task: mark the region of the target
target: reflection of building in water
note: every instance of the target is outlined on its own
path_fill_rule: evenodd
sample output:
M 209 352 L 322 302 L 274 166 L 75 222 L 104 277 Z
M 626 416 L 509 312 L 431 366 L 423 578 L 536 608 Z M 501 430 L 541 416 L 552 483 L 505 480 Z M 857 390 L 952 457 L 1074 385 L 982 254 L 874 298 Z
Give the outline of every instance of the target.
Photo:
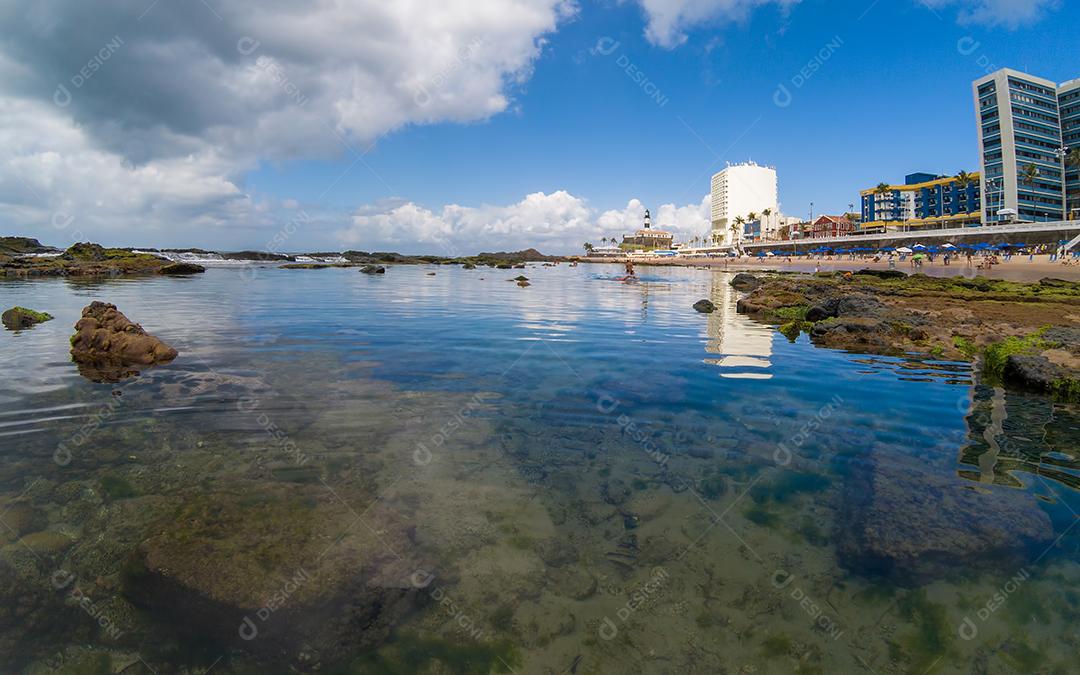
M 706 351 L 720 356 L 715 359 L 707 359 L 706 362 L 721 367 L 721 377 L 748 379 L 771 379 L 773 375 L 769 371 L 771 366 L 772 344 L 775 332 L 772 328 L 754 322 L 747 317 L 738 314 L 736 306 L 739 295 L 729 284 L 730 277 L 727 273 L 713 272 L 710 298 L 717 310 L 708 316 L 707 330 L 708 340 Z
M 975 389 L 971 410 L 967 416 L 968 434 L 967 444 L 960 451 L 960 476 L 973 481 L 1020 488 L 1027 487 L 1049 499 L 1056 499 L 1054 494 L 1063 486 L 1080 491 L 1080 458 L 1076 450 L 1075 429 L 1080 427 L 1080 417 L 1074 407 L 1056 403 L 1044 396 L 979 385 Z

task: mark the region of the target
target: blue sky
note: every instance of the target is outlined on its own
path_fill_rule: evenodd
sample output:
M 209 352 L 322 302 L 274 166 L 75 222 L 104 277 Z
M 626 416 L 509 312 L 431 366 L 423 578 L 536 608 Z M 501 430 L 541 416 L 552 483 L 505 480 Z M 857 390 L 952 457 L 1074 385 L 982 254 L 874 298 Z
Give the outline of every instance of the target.
M 380 91 L 365 66 L 371 55 L 346 52 L 330 65 L 289 55 L 324 39 L 330 52 L 334 41 L 315 27 L 301 48 L 268 28 L 262 36 L 221 6 L 199 31 L 208 55 L 237 36 L 257 35 L 260 51 L 275 59 L 272 81 L 283 90 L 291 83 L 295 100 L 262 107 L 266 94 L 235 96 L 239 84 L 207 96 L 192 112 L 211 120 L 200 127 L 169 108 L 125 103 L 148 78 L 132 54 L 169 23 L 167 18 L 101 24 L 86 51 L 89 55 L 115 32 L 124 42 L 62 113 L 84 138 L 75 151 L 39 143 L 7 157 L 9 167 L 23 161 L 21 196 L 16 179 L 0 177 L 0 223 L 5 231 L 35 233 L 50 241 L 76 234 L 113 243 L 261 248 L 301 213 L 286 248 L 393 248 L 404 251 L 509 248 L 530 244 L 564 251 L 589 238 L 622 234 L 647 205 L 681 235 L 705 232 L 703 204 L 711 174 L 728 162 L 752 160 L 778 168 L 782 207 L 790 215 L 845 211 L 863 188 L 917 171 L 950 173 L 978 169 L 971 81 L 989 70 L 1009 66 L 1060 81 L 1080 77 L 1074 26 L 1080 25 L 1080 7 L 1063 2 L 996 0 L 861 2 L 717 0 L 564 3 L 484 0 L 494 22 L 467 34 L 480 45 L 473 53 L 457 47 L 418 75 L 439 102 L 409 111 L 410 102 L 355 94 L 359 84 Z M 152 193 L 122 213 L 109 201 L 52 194 L 65 175 L 35 184 L 24 163 L 67 152 L 78 161 L 117 161 L 115 180 L 141 186 L 150 172 L 206 189 Z M 455 34 L 458 14 L 448 13 L 410 50 L 369 70 L 395 86 L 412 77 L 425 48 Z M 212 85 L 194 86 L 211 69 L 173 72 L 163 57 L 148 75 L 174 80 L 162 96 L 193 83 L 184 105 Z M 54 81 L 70 81 L 49 54 L 9 54 L 41 64 L 49 95 Z M 33 100 L 33 85 L 5 92 L 14 106 Z M 783 108 L 775 103 L 781 84 L 792 97 Z M 374 11 L 364 0 L 353 0 L 356 14 Z M 334 89 L 351 76 L 352 97 Z M 359 161 L 337 141 L 367 153 Z M 60 222 L 80 211 L 67 229 L 56 226 Z M 499 11 L 515 18 L 500 28 Z M 234 54 L 207 62 L 243 61 Z M 192 36 L 169 34 L 178 45 Z M 798 75 L 813 62 L 809 79 Z

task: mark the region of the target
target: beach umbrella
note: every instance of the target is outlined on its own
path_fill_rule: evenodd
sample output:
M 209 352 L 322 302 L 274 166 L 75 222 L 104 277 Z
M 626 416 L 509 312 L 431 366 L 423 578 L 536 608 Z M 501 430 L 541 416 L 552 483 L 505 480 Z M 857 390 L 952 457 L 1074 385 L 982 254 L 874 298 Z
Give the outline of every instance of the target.
M 920 243 L 916 243 L 912 248 L 918 250 L 922 249 L 926 249 L 926 246 Z
M 953 249 L 958 248 L 951 243 L 947 243 L 942 246 L 943 249 Z
M 913 249 L 905 247 L 901 247 L 896 249 L 896 252 L 901 253 L 908 254 L 913 253 Z

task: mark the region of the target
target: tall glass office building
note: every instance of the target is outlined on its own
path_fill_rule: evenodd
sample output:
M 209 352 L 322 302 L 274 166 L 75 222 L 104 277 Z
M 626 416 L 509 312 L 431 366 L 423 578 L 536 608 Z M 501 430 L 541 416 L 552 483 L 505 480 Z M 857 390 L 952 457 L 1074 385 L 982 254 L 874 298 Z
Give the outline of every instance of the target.
M 1080 220 L 1080 165 L 1074 162 L 1075 153 L 1080 153 L 1080 78 L 1061 85 L 1058 89 L 1059 111 L 1061 119 L 1063 144 L 1066 148 L 1065 163 L 1067 204 L 1067 218 L 1071 220 Z
M 980 153 L 982 165 L 982 203 L 985 223 L 996 223 L 1010 217 L 999 214 L 1004 209 L 1014 211 L 1017 220 L 1039 222 L 1064 220 L 1064 192 L 1062 122 L 1059 107 L 1057 83 L 1009 69 L 1003 69 L 975 81 L 973 85 L 980 132 Z

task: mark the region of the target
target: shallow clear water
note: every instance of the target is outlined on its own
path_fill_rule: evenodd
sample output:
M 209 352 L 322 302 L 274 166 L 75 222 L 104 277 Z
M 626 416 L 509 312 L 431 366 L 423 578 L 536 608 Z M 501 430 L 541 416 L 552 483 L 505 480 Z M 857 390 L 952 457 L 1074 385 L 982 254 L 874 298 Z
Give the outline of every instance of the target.
M 0 334 L 0 546 L 0 669 L 4 672 L 512 672 L 522 673 L 719 672 L 1071 672 L 1080 640 L 1079 411 L 977 384 L 968 365 L 893 359 L 821 350 L 737 315 L 728 274 L 686 269 L 650 269 L 639 284 L 618 283 L 619 267 L 530 267 L 528 289 L 508 281 L 522 271 L 392 266 L 384 278 L 349 270 L 212 269 L 198 278 L 84 282 L 54 280 L 0 283 L 2 303 L 49 311 L 57 319 L 24 332 Z M 89 383 L 67 358 L 68 337 L 82 307 L 99 298 L 180 350 L 178 360 L 115 385 Z M 894 569 L 859 548 L 872 539 L 896 551 L 935 542 L 937 552 Z M 720 309 L 705 317 L 689 307 L 706 296 Z M 1013 531 L 1038 534 L 1025 549 L 1008 540 Z

